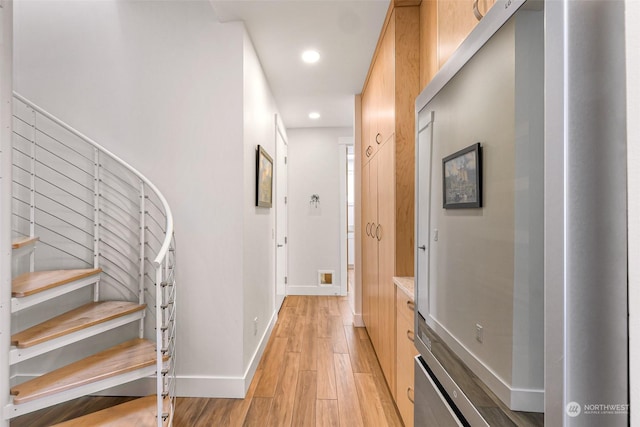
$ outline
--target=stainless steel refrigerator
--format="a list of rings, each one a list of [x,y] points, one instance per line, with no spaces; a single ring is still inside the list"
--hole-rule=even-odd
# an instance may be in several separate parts
[[[416,315],[417,347],[421,354],[416,360],[415,425],[511,425],[624,426],[629,425],[628,303],[627,299],[626,132],[624,33],[624,1],[517,1],[498,1],[416,100]]]

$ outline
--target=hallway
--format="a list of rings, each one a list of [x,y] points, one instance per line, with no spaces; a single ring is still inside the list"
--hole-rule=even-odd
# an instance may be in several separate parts
[[[364,327],[354,328],[348,301],[345,297],[307,296],[288,296],[279,312],[279,318],[245,399],[177,398],[175,427],[246,426],[403,426]],[[124,402],[127,398],[85,397],[80,399],[18,418],[11,422],[11,427],[31,427],[46,426],[75,417],[78,412],[96,411],[112,404],[117,399]],[[137,425],[133,419],[131,426]]]

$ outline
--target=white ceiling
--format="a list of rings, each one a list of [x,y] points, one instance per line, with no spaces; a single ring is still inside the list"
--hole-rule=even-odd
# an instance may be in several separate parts
[[[244,21],[274,95],[286,128],[311,127],[353,127],[353,95],[361,92],[390,0],[210,0],[220,22]],[[310,47],[321,53],[321,60],[312,66],[301,61],[301,53]],[[308,113],[315,110],[321,114],[321,118],[316,120],[308,119]]]

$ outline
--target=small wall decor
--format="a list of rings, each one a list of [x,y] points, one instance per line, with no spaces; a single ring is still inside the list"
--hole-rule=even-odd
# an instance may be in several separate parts
[[[482,207],[482,152],[480,143],[476,143],[444,158],[442,167],[443,191],[443,209],[476,208]]]
[[[312,205],[316,208],[317,208],[319,203],[320,203],[320,199],[318,194],[313,194],[311,197],[310,201],[310,205]]]
[[[273,160],[264,149],[262,146],[258,145],[256,152],[256,206],[261,207],[271,208],[272,206],[273,169]]]
[[[333,279],[334,271],[332,270],[318,270],[318,285],[322,286],[326,286],[333,285]]]

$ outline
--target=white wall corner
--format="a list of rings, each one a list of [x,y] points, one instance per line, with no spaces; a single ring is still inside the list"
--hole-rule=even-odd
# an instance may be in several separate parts
[[[268,326],[260,339],[260,343],[253,355],[247,368],[242,376],[232,377],[234,376],[209,376],[187,375],[178,376],[177,381],[177,396],[182,397],[228,398],[244,398],[254,376],[267,344],[277,321],[277,310],[273,314]]]

